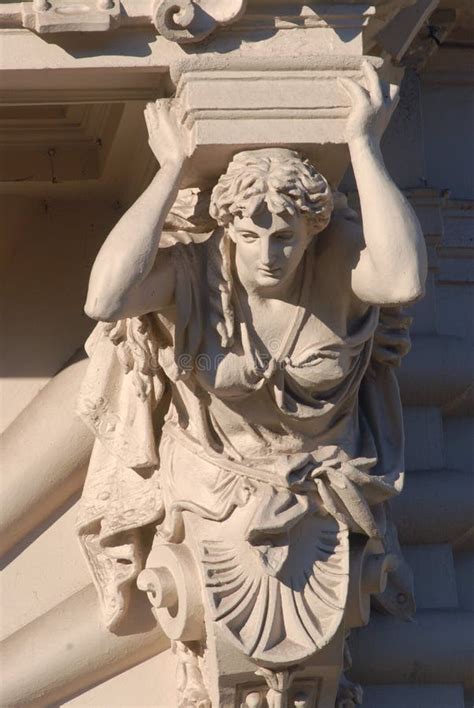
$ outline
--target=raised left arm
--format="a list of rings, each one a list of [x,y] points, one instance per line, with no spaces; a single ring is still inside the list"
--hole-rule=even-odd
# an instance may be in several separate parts
[[[380,140],[394,106],[398,100],[398,88],[390,86],[386,96],[373,66],[366,62],[363,66],[368,91],[353,80],[345,79],[339,80],[352,99],[352,110],[347,123],[347,138],[361,205],[364,243],[359,260],[352,272],[352,290],[359,299],[367,303],[385,305],[395,305],[412,302],[423,295],[427,268],[427,260],[425,242],[419,222],[411,206],[396,186],[386,169],[380,148]]]

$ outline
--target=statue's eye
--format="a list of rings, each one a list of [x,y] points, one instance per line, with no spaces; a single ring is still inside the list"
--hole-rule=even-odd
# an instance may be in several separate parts
[[[280,232],[276,234],[275,235],[275,239],[276,238],[280,241],[290,241],[293,237],[293,233],[291,232]]]
[[[241,238],[246,241],[254,241],[258,238],[257,235],[251,232],[241,232],[240,235]]]

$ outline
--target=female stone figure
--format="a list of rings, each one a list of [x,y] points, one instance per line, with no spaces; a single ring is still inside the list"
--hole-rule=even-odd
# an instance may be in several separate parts
[[[98,585],[108,626],[115,627],[126,607],[126,590],[142,566],[140,529],[153,524],[163,542],[188,543],[203,566],[203,587],[211,615],[240,649],[262,666],[275,667],[300,661],[327,644],[340,624],[347,592],[349,531],[382,539],[386,530],[383,502],[401,489],[403,474],[403,442],[398,391],[389,365],[404,353],[404,320],[380,310],[411,302],[422,296],[427,260],[422,233],[414,213],[386,172],[378,143],[396,95],[386,96],[372,66],[364,65],[368,90],[347,79],[342,82],[354,104],[347,125],[347,137],[360,198],[362,227],[352,211],[338,206],[324,177],[297,153],[283,148],[245,151],[236,155],[211,193],[208,219],[199,214],[200,196],[195,189],[178,194],[186,157],[172,112],[164,101],[146,108],[150,145],[161,166],[155,179],[107,237],[94,265],[85,310],[91,317],[103,321],[89,341],[92,364],[81,395],[80,413],[97,435],[78,528]]]

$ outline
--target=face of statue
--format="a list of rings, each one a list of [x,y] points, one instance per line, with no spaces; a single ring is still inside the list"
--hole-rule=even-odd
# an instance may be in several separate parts
[[[235,245],[235,265],[239,279],[246,289],[271,293],[275,291],[281,292],[285,287],[290,285],[312,236],[309,234],[306,220],[300,215],[274,214],[265,207],[252,217],[235,217],[233,222],[229,227],[229,233]]]

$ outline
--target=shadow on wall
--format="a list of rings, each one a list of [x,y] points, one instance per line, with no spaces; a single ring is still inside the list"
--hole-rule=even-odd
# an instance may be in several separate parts
[[[103,204],[97,201],[83,204],[74,201],[45,200],[33,197],[9,197],[0,200],[3,226],[0,277],[2,284],[2,346],[0,360],[0,373],[3,378],[52,377],[81,346],[93,327],[93,322],[84,314],[83,309],[90,269],[98,249],[117,217],[111,209],[105,210]]]
[[[85,38],[84,33],[62,33],[47,35],[41,35],[41,39],[48,44],[53,44],[61,47],[67,54],[76,59],[81,59],[95,57],[130,57],[143,58],[152,55],[151,46],[156,40],[156,33],[151,29],[147,32],[122,31],[118,32],[89,32]]]

